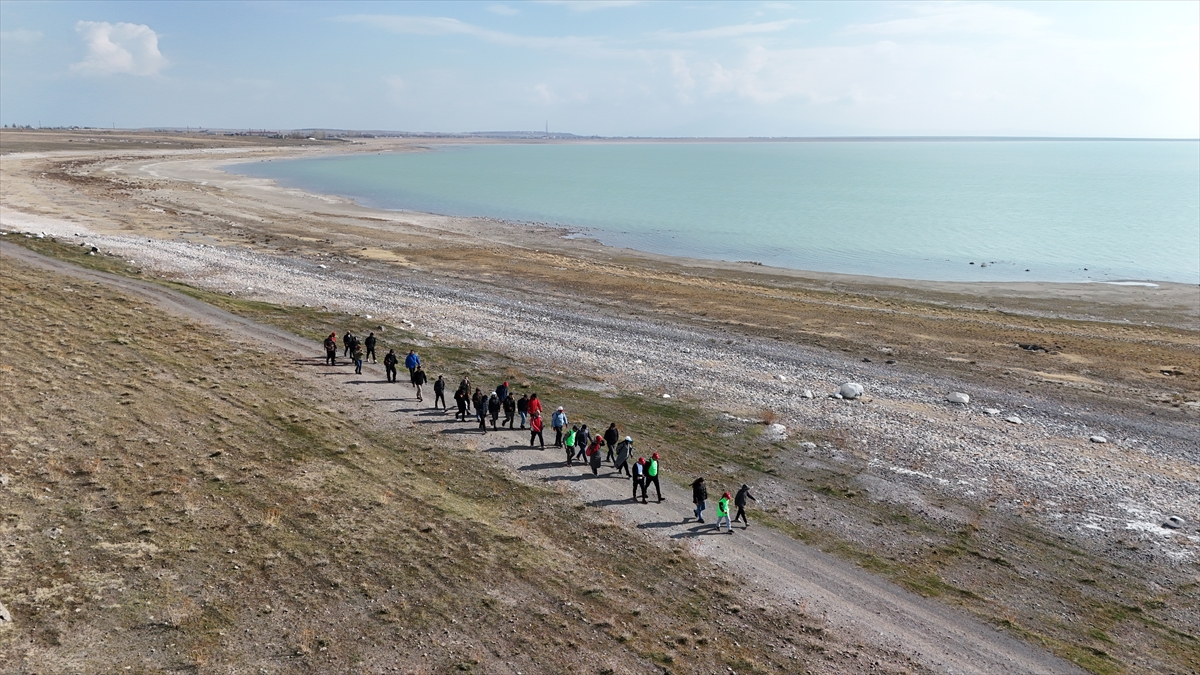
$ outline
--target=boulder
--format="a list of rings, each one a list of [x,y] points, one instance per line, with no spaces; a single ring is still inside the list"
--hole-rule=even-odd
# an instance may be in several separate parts
[[[781,374],[777,374],[775,377],[781,382],[787,382],[787,379],[785,375]]]
[[[861,397],[864,393],[864,389],[861,384],[853,382],[847,382],[840,386],[838,392],[842,398],[852,400]]]
[[[1102,436],[1098,435],[1092,435],[1089,440],[1093,443],[1103,444],[1108,442],[1106,438]]]
[[[984,411],[985,414],[994,416],[1001,413],[1001,409],[989,408],[985,408]]]
[[[788,439],[788,433],[786,427],[781,424],[775,423],[767,426],[766,430],[763,435],[764,439],[771,442],[778,441],[782,441]]]
[[[1008,423],[1019,425],[1023,424],[1023,421],[1019,417],[1015,416],[1012,416],[1005,418],[1005,421],[1010,422]]]
[[[4,627],[11,626],[13,620],[11,614],[4,605],[0,602],[0,627]]]
[[[1178,516],[1170,516],[1162,523],[1161,527],[1169,529],[1179,529],[1185,525],[1186,521],[1182,518]]]
[[[817,448],[816,444],[812,442],[802,442],[800,445],[801,448],[808,450],[812,450]]]
[[[813,391],[806,389],[802,392],[801,397],[807,399],[812,399],[815,397]]]
[[[947,401],[960,404],[968,404],[970,401],[970,395],[960,392],[952,392],[947,395]]]

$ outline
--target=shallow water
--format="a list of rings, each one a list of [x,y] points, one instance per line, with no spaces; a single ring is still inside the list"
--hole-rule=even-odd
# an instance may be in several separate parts
[[[506,144],[482,146],[446,146],[427,153],[390,153],[265,162],[238,166],[233,170],[316,192],[345,195],[371,207],[566,225],[612,245],[665,254],[734,261],[746,260],[795,269],[945,281],[1073,281],[1130,279],[1200,283],[1200,142],[1188,141],[851,141],[815,142]]]

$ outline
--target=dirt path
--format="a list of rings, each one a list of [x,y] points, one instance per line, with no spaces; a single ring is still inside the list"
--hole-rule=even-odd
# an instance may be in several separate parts
[[[829,630],[853,635],[861,641],[907,654],[914,661],[937,672],[991,675],[1027,673],[1082,673],[1076,666],[981,623],[964,614],[922,598],[775,531],[763,528],[738,529],[734,535],[717,534],[712,526],[714,495],[710,503],[708,526],[684,521],[691,513],[690,494],[668,480],[663,483],[665,502],[645,505],[629,500],[629,481],[611,476],[612,468],[604,467],[596,478],[584,466],[564,467],[564,453],[557,448],[529,449],[527,432],[507,431],[478,434],[472,424],[454,423],[452,416],[417,407],[409,387],[397,387],[394,398],[381,397],[364,387],[364,379],[343,366],[339,377],[312,378],[323,386],[338,386],[363,394],[380,415],[403,416],[422,427],[442,427],[438,433],[454,433],[470,446],[493,455],[530,480],[565,485],[592,507],[608,509],[651,539],[686,541],[691,549],[745,578],[760,596],[770,601],[803,605],[807,614],[825,617]],[[202,321],[233,334],[235,340],[250,340],[307,356],[319,354],[320,346],[298,336],[224,312],[207,304],[154,284],[84,269],[36,254],[19,246],[5,245],[0,253],[32,265],[85,280],[108,284],[189,319]],[[370,377],[383,381],[382,366],[367,366]],[[667,457],[663,469],[668,476],[671,468]]]

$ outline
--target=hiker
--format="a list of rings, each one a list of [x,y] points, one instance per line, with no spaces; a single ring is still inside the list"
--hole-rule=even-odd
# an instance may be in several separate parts
[[[592,439],[590,431],[587,425],[583,424],[576,436],[575,446],[577,459],[581,459],[585,457],[586,448],[590,445]]]
[[[545,446],[543,435],[543,423],[540,413],[534,413],[530,421],[530,428],[531,432],[530,443],[530,447],[533,447],[535,439],[539,441],[542,449],[544,450]]]
[[[602,463],[601,456],[601,447],[603,443],[603,437],[597,436],[589,447],[586,453],[590,467],[594,476],[598,476],[598,471]]]
[[[604,433],[604,439],[607,446],[607,452],[606,461],[613,462],[614,466],[616,465],[614,458],[614,451],[619,439],[619,431],[615,423],[610,423],[609,427]]]
[[[624,440],[617,444],[616,449],[616,455],[614,463],[618,476],[623,471],[627,477],[631,475],[628,465],[628,461],[633,451],[633,445],[632,438],[627,436]]]
[[[516,413],[517,403],[510,390],[502,402],[502,407],[504,415],[504,420],[501,424],[501,426],[507,425],[510,430],[513,428],[514,418]]]
[[[488,413],[490,417],[493,430],[497,430],[497,420],[498,420],[501,408],[501,403],[496,393],[494,393],[489,397],[488,404]]]
[[[384,362],[387,380],[389,383],[393,383],[397,382],[397,370],[398,358],[393,349],[389,349],[388,353],[385,355]]]
[[[568,422],[567,416],[563,406],[559,406],[555,412],[551,416],[551,423],[552,427],[555,432],[555,438],[554,447],[563,447],[563,429]]]
[[[578,431],[578,426],[572,426],[572,428],[567,432],[564,440],[564,444],[566,449],[566,462],[567,466],[573,466],[574,447],[576,435]]]
[[[487,430],[486,423],[488,399],[477,387],[473,400],[475,412],[479,425],[479,429],[486,434]]]
[[[457,405],[456,420],[466,421],[468,407],[469,397],[465,388],[461,387],[455,391],[454,397]]]
[[[657,501],[661,503],[664,499],[661,495],[661,489],[659,481],[659,454],[656,452],[653,453],[647,469],[647,490],[650,484],[654,485],[657,497]]]
[[[410,350],[405,360],[405,365],[409,370],[411,375],[416,368],[421,365],[421,360],[414,350]]]
[[[435,398],[434,408],[438,408],[440,403],[441,410],[444,412],[446,409],[446,400],[444,395],[445,385],[444,375],[439,375],[433,386]]]
[[[699,477],[691,484],[693,495],[693,502],[696,506],[694,513],[699,523],[704,523],[703,514],[706,505],[705,503],[708,497],[707,488],[704,477]]]
[[[528,406],[529,400],[527,395],[523,394],[516,404],[518,413],[520,417],[521,423],[520,429],[523,430],[526,428],[526,423],[529,411]]]
[[[542,414],[542,404],[538,397],[537,392],[531,394],[528,404],[528,412],[531,416],[535,414]]]
[[[633,468],[632,478],[633,488],[633,498],[636,502],[638,489],[640,486],[642,493],[642,499],[641,503],[646,504],[647,500],[645,478],[645,470],[646,466],[644,457],[639,457]]]
[[[364,351],[361,345],[356,342],[351,349],[351,356],[355,366],[355,373],[360,375],[362,374],[362,370]]]
[[[732,522],[737,522],[740,518],[744,524],[744,529],[749,526],[745,511],[747,504],[747,498],[754,501],[758,500],[751,494],[750,489],[747,484],[743,484],[737,493],[734,499],[734,503],[738,510]]]
[[[376,338],[373,332],[369,332],[369,335],[365,338],[364,343],[366,350],[366,358],[370,359],[372,363],[376,363]]]
[[[507,397],[509,392],[509,385],[507,381],[504,381],[501,385],[497,386],[495,392],[497,397],[500,401],[504,401]]]
[[[332,365],[336,366],[337,340],[336,333],[332,333],[324,340],[323,344],[326,352],[326,365]]]
[[[423,401],[421,386],[427,383],[427,377],[422,367],[419,365],[411,372],[411,382],[415,389],[417,401]]]
[[[730,494],[726,491],[719,500],[717,504],[717,515],[716,526],[719,533],[721,529],[722,521],[729,529],[729,534],[733,534],[733,530],[729,515],[729,506]]]
[[[343,355],[344,357],[348,357],[353,344],[354,339],[354,335],[348,330],[343,337],[344,354]]]
[[[466,391],[469,397],[471,388],[471,383],[468,376],[464,375],[459,385],[459,389]]]

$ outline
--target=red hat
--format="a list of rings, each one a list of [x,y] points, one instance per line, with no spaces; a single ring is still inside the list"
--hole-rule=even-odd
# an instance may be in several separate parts
[[[643,457],[639,457],[637,461],[638,464],[645,464],[646,462],[645,458]]]
[[[729,492],[727,491],[723,493],[723,497],[725,498],[729,498],[731,496]]]
[[[656,452],[652,454],[652,458],[655,459],[659,459],[659,456],[657,452]]]

